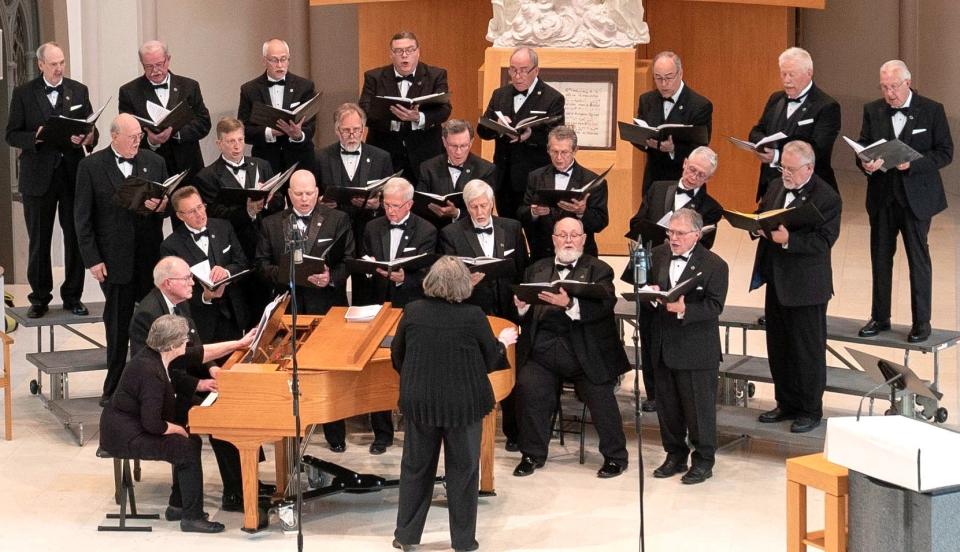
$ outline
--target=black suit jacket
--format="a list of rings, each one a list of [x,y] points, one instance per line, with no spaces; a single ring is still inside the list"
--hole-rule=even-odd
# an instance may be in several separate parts
[[[422,297],[422,282],[428,270],[425,268],[415,272],[406,271],[403,283],[399,286],[376,274],[369,276],[358,274],[353,274],[354,296],[354,304],[360,305],[371,304],[380,304],[390,300],[395,307],[402,307],[414,300]],[[426,253],[435,253],[437,244],[437,230],[431,223],[411,212],[407,221],[407,227],[398,246],[396,257],[404,257]],[[384,216],[373,220],[365,226],[362,244],[363,255],[369,255],[380,261],[388,260],[390,253],[390,237],[389,220]]]
[[[868,177],[866,208],[871,216],[892,201],[897,201],[902,205],[909,208],[916,218],[923,220],[929,219],[947,207],[946,199],[939,170],[951,163],[953,154],[953,143],[943,105],[920,95],[914,91],[908,113],[908,119],[898,138],[925,157],[912,162],[908,170],[900,171],[893,167],[886,172],[876,171]],[[865,105],[863,111],[863,121],[859,141],[864,146],[883,138],[889,140],[895,138],[891,117],[887,110],[888,105],[882,98]],[[861,161],[857,158],[857,165],[862,167]]]
[[[621,341],[618,327],[614,317],[614,307],[617,301],[613,283],[613,272],[610,266],[595,257],[584,254],[578,261],[567,279],[601,284],[608,289],[609,295],[603,300],[579,298],[580,320],[573,322],[568,338],[587,379],[596,384],[606,384],[615,382],[619,375],[629,370],[630,366]],[[537,335],[539,322],[546,309],[559,309],[553,306],[537,305],[530,307],[521,318],[522,329],[517,345],[517,365],[521,367],[525,364]],[[553,257],[539,260],[527,268],[523,282],[548,282],[557,278]]]
[[[391,132],[391,119],[376,119],[368,116],[371,114],[370,106],[375,96],[401,96],[393,65],[388,65],[378,68],[365,71],[363,88],[358,103],[368,115],[367,126],[369,130],[366,142],[389,152],[392,158],[394,167],[410,166],[413,170],[411,177],[416,177],[418,166],[424,161],[442,152],[441,131],[441,124],[449,118],[453,106],[449,103],[425,105],[419,107],[425,118],[424,128],[418,130],[410,130],[409,125],[401,125],[401,132]],[[410,98],[449,91],[446,69],[435,67],[419,62],[414,74],[414,80],[406,95]]]
[[[483,139],[496,139],[494,157],[493,161],[497,169],[497,182],[503,189],[518,192],[526,189],[529,173],[534,170],[550,163],[550,159],[546,151],[548,134],[553,127],[564,124],[564,113],[565,97],[558,91],[538,78],[536,85],[529,90],[527,98],[516,114],[513,107],[514,87],[509,84],[495,90],[482,117],[497,121],[496,110],[516,121],[532,116],[561,116],[560,120],[548,126],[540,126],[533,129],[530,138],[522,142],[511,142],[509,136],[500,136],[494,131],[478,125],[477,134]],[[498,213],[502,216],[515,217],[516,213]]]
[[[658,90],[653,90],[641,95],[638,101],[637,118],[643,120],[651,126],[657,126],[665,123],[707,126],[708,140],[712,132],[712,121],[713,105],[707,98],[697,93],[685,83],[668,117],[664,121],[662,97]],[[674,158],[667,153],[654,149],[636,146],[647,153],[642,192],[645,196],[650,190],[653,182],[664,180],[679,180],[682,174],[683,162],[698,145],[689,143],[674,141]]]
[[[563,217],[576,215],[557,208],[552,208],[550,214],[533,219],[530,209],[534,191],[541,189],[553,189],[555,176],[553,165],[547,165],[530,173],[528,186],[524,196],[523,203],[518,210],[518,218],[523,225],[530,245],[530,257],[535,260],[554,255],[552,237],[554,224]],[[605,181],[591,191],[587,203],[587,208],[581,220],[587,237],[584,249],[585,254],[597,256],[598,250],[594,234],[603,230],[609,223],[607,203],[607,185]],[[574,162],[568,184],[568,189],[581,187],[599,175]]]
[[[456,182],[452,180],[448,166],[445,152],[422,163],[420,167],[420,173],[417,184],[417,191],[443,195],[463,190],[464,186],[471,180],[480,179],[490,185],[495,193],[497,189],[496,167],[491,163],[474,154],[470,153],[463,164],[463,168]]]
[[[518,323],[519,319],[513,299],[511,285],[520,283],[528,262],[528,252],[521,225],[518,221],[496,216],[492,218],[494,243],[493,257],[513,260],[514,275],[497,278],[486,277],[475,286],[468,302],[480,306],[486,314],[498,316]],[[467,216],[457,222],[446,226],[440,233],[440,254],[466,257],[481,257],[485,255],[471,218]]]
[[[673,211],[674,201],[679,183],[678,179],[669,181],[660,181],[652,183],[637,212],[630,220],[630,229],[627,236],[634,237],[641,233],[645,244],[650,241],[655,246],[663,243],[667,239],[666,230],[657,226],[657,222],[669,212]],[[702,216],[704,225],[716,225],[722,217],[723,210],[720,204],[708,194],[705,188],[701,187],[696,194],[683,208],[691,208]],[[703,234],[699,242],[708,249],[712,248],[716,235],[716,230]]]
[[[243,84],[241,87],[237,118],[245,124],[245,143],[252,145],[252,155],[268,161],[275,173],[285,170],[298,161],[300,169],[313,170],[314,154],[313,138],[315,131],[316,116],[302,123],[304,138],[301,142],[293,142],[285,135],[276,136],[276,142],[266,143],[265,126],[251,124],[250,119],[255,102],[271,105],[270,92],[270,83],[265,72],[256,78]],[[288,72],[285,77],[284,95],[282,108],[290,110],[307,101],[316,94],[314,85],[312,81]]]
[[[832,149],[841,127],[841,111],[838,102],[819,88],[813,83],[805,100],[789,119],[786,118],[787,106],[787,96],[783,90],[775,92],[769,97],[759,121],[751,130],[749,139],[752,143],[780,131],[788,136],[788,140],[779,143],[778,150],[788,141],[799,140],[808,142],[813,147],[816,157],[815,172],[836,191],[837,182],[831,163]],[[759,178],[757,200],[763,197],[768,183],[779,177],[779,172],[767,164],[762,164]]]
[[[139,277],[134,274],[135,258],[142,259],[141,266],[153,266],[159,259],[159,249],[163,239],[162,230],[164,214],[139,215],[114,203],[114,194],[125,179],[117,166],[115,155],[110,146],[83,159],[78,166],[77,183],[74,216],[80,250],[84,265],[88,269],[102,262],[106,263],[107,273],[105,284],[127,284]],[[168,176],[163,159],[155,153],[141,149],[136,156],[132,173],[156,182],[163,182]]]
[[[209,232],[207,254],[197,245],[186,225],[182,225],[174,230],[161,244],[161,254],[165,256],[172,255],[182,259],[192,266],[205,260],[209,261],[211,268],[219,265],[234,275],[251,266],[229,221],[208,217],[207,228]],[[228,283],[223,298],[215,299],[210,305],[202,302],[203,287],[199,282],[195,282],[193,295],[189,303],[201,337],[206,343],[214,340],[216,326],[226,320],[234,320],[238,329],[242,330],[251,327],[251,314],[249,304],[238,282]]]
[[[339,141],[316,151],[316,165],[314,171],[315,178],[322,194],[327,187],[364,186],[368,181],[384,178],[394,173],[390,154],[382,149],[365,143],[360,146],[360,159],[352,181],[345,169],[341,155]],[[350,204],[337,205],[337,209],[347,214],[351,220],[354,230],[354,238],[358,244],[362,239],[364,226],[371,220],[383,214],[382,208],[374,209],[358,208]]]
[[[193,175],[204,167],[199,141],[206,137],[211,128],[211,120],[209,112],[204,103],[198,82],[190,78],[170,73],[169,83],[167,109],[173,109],[179,102],[185,102],[190,108],[194,115],[193,119],[185,125],[168,140],[154,151],[164,158],[169,174],[175,174],[188,169]],[[141,76],[121,86],[118,98],[118,108],[121,113],[129,113],[146,119],[150,119],[146,106],[146,101],[161,104],[151,83],[146,77]],[[151,149],[145,134],[140,144],[142,149]]]
[[[787,249],[763,237],[758,240],[750,290],[756,289],[768,281],[774,281],[778,303],[790,307],[826,304],[833,294],[832,278],[831,249],[840,232],[842,202],[837,192],[824,181],[814,174],[801,190],[799,206],[807,202],[813,203],[823,216],[824,222],[815,226],[790,229]],[[758,213],[784,207],[786,191],[780,178],[770,184],[758,207]]]
[[[187,319],[190,326],[190,333],[185,354],[172,361],[168,368],[170,380],[176,393],[176,403],[174,421],[183,425],[187,420],[188,412],[194,401],[194,397],[199,379],[210,379],[209,369],[203,362],[203,342],[197,331],[195,322],[191,315],[189,301],[176,305],[180,315]],[[159,288],[153,288],[136,306],[129,328],[131,358],[146,348],[146,340],[153,322],[161,316],[171,313]]]
[[[305,237],[304,254],[319,257],[332,242],[322,240],[344,239],[343,255],[340,259],[330,258],[330,285],[320,288],[309,286],[297,286],[299,312],[311,314],[324,314],[334,305],[347,306],[346,281],[348,276],[343,260],[347,258],[353,258],[355,254],[355,244],[349,218],[340,211],[317,204],[314,210]],[[269,216],[263,221],[261,237],[257,247],[256,260],[257,271],[264,282],[276,291],[281,292],[288,287],[288,282],[280,280],[280,263],[286,263],[288,258],[285,252],[285,230],[292,210],[289,209]]]
[[[74,118],[85,118],[92,114],[92,108],[87,87],[78,81],[62,78],[63,92],[59,95],[57,109],[51,106],[44,90],[46,86],[41,76],[15,88],[11,100],[6,129],[6,140],[9,146],[21,149],[19,157],[19,192],[25,196],[42,196],[48,191],[55,170],[60,163],[66,165],[68,182],[74,182],[78,163],[85,155],[82,147],[59,148],[36,141],[37,131],[58,109],[63,116]],[[97,143],[98,135],[96,129],[94,141],[87,148],[90,152]]]
[[[678,283],[701,273],[696,289],[684,295],[685,309],[684,317],[679,319],[676,313],[669,312],[662,303],[654,307],[649,303],[642,303],[641,316],[649,318],[651,358],[655,367],[662,361],[669,368],[675,370],[717,370],[721,359],[721,347],[719,333],[719,316],[723,310],[728,287],[728,265],[719,256],[697,244],[691,252],[687,265],[677,281]],[[669,244],[661,244],[653,249],[651,259],[650,282],[665,290],[671,288],[669,274],[672,253]]]

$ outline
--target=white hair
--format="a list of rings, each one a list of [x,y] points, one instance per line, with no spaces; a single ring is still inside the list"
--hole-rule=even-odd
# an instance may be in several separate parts
[[[710,172],[711,176],[716,170],[718,165],[718,156],[716,152],[707,146],[700,146],[696,148],[689,154],[688,159],[697,156],[702,158],[708,162],[711,170]]]
[[[404,201],[412,200],[414,195],[414,187],[407,179],[396,177],[388,180],[383,189],[383,194],[400,194]]]
[[[790,47],[783,51],[778,58],[778,65],[782,66],[786,61],[790,60],[796,62],[802,70],[812,72],[813,70],[813,61],[811,56],[808,51],[798,47]]]
[[[464,203],[469,205],[470,202],[480,197],[486,197],[487,199],[492,201],[494,198],[494,191],[488,183],[480,179],[472,179],[463,187],[463,197]]]
[[[162,50],[164,57],[169,57],[169,50],[166,44],[160,41],[152,40],[144,43],[138,50],[138,58],[142,61],[144,54],[153,51]]]
[[[801,140],[795,140],[787,143],[783,148],[782,154],[792,153],[800,157],[804,164],[814,165],[816,160],[815,152],[812,147],[808,142]]]
[[[901,60],[891,60],[886,62],[881,66],[880,71],[882,73],[897,73],[902,80],[911,80],[911,74],[906,64]]]
[[[283,45],[286,50],[289,56],[290,50],[289,46],[285,40],[277,38],[273,38],[264,42],[262,46],[262,57],[266,57],[269,43],[273,41],[277,41],[283,44]]]

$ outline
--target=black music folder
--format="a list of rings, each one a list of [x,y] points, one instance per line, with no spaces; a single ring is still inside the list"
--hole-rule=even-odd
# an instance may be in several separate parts
[[[709,144],[709,138],[706,126],[698,126],[674,123],[668,123],[653,127],[640,120],[635,120],[636,124],[618,121],[618,127],[621,139],[625,140],[642,147],[646,147],[646,140],[651,139],[663,142],[672,136],[675,142],[682,142],[698,146]]]
[[[669,290],[656,291],[642,288],[636,293],[631,292],[622,294],[623,298],[632,303],[638,298],[642,301],[658,301],[662,303],[672,303],[677,301],[681,297],[694,290],[703,272],[698,272],[693,277],[678,283]]]
[[[263,103],[254,103],[250,118],[251,123],[272,128],[278,131],[277,120],[283,120],[289,123],[298,123],[316,116],[320,109],[321,105],[321,99],[323,91],[316,93],[313,97],[291,109],[276,108],[269,104]]]
[[[419,216],[435,224],[444,220],[444,217],[440,217],[430,210],[429,205],[433,204],[439,207],[445,207],[448,201],[454,204],[461,212],[465,212],[466,208],[463,198],[463,192],[455,192],[444,195],[415,191],[413,201],[412,211]]]
[[[532,283],[524,283],[511,286],[514,293],[519,300],[529,304],[549,304],[539,299],[538,294],[542,292],[558,293],[562,287],[572,297],[601,300],[610,296],[606,287],[597,283],[590,283],[571,280],[556,280],[552,282]]]
[[[914,161],[924,156],[898,139],[889,140],[881,139],[867,146],[863,146],[843,135],[843,138],[861,160],[868,162],[883,158],[884,162],[879,170],[883,172],[896,168],[900,164]]]
[[[552,207],[556,207],[559,201],[581,200],[594,189],[602,183],[606,181],[606,177],[613,167],[612,165],[596,177],[584,185],[578,188],[564,190],[560,190],[548,188],[536,190],[533,193],[532,204],[540,206]]]
[[[347,270],[352,273],[370,275],[377,274],[377,268],[390,272],[402,269],[408,272],[413,272],[431,266],[440,256],[433,253],[424,253],[422,254],[397,258],[391,261],[380,261],[370,258],[359,258],[347,259],[345,262]]]
[[[483,126],[497,132],[502,135],[508,135],[514,137],[518,137],[528,128],[534,128],[539,126],[548,125],[561,119],[561,116],[556,115],[552,116],[538,115],[534,115],[521,120],[515,124],[508,124],[503,119],[495,120],[482,117],[478,120],[478,126]]]
[[[482,273],[491,278],[510,277],[516,275],[516,264],[513,259],[488,257],[458,257],[466,266],[471,273]],[[508,251],[512,253],[513,249]]]
[[[727,139],[736,147],[743,150],[752,152],[755,151],[760,152],[763,148],[768,147],[774,148],[777,143],[787,140],[788,136],[782,132],[778,132],[759,140],[755,143],[728,136]]]
[[[143,216],[154,212],[143,205],[146,200],[153,199],[162,199],[171,195],[187,176],[188,171],[184,171],[176,175],[169,177],[163,183],[154,182],[138,176],[132,175],[125,179],[114,195],[113,199],[116,205],[135,211]]]
[[[265,199],[273,192],[281,187],[288,181],[292,174],[297,168],[299,162],[297,162],[285,171],[276,175],[264,182],[256,184],[255,188],[219,188],[216,202],[229,205],[246,205],[247,200],[258,201]]]
[[[172,132],[175,133],[193,119],[194,115],[189,106],[185,102],[180,102],[171,110],[168,111],[158,105],[156,106],[163,110],[161,113],[166,112],[156,120],[149,118],[144,118],[133,115],[140,123],[142,128],[148,129],[153,133],[157,134],[164,131],[167,128],[173,128]]]
[[[411,98],[407,98],[400,96],[376,96],[372,98],[368,115],[368,119],[383,120],[398,120],[390,110],[390,106],[397,105],[410,109],[414,106],[440,104],[449,103],[449,92],[440,92]]]
[[[397,171],[396,173],[380,179],[370,180],[363,186],[329,186],[323,190],[323,201],[328,202],[335,201],[340,207],[351,203],[354,198],[362,198],[366,201],[373,198],[381,192],[387,181],[401,175],[403,171]]]
[[[99,109],[86,118],[80,119],[59,115],[48,118],[43,125],[36,140],[61,147],[79,147],[79,145],[71,143],[71,136],[88,134],[94,131],[95,124],[109,102],[109,100]]]
[[[199,283],[207,290],[215,292],[221,287],[251,274],[251,269],[245,269],[216,282],[210,281],[210,275],[211,267],[209,259],[196,263],[190,267],[191,272],[198,283]]]
[[[733,227],[752,232],[763,230],[768,233],[778,228],[781,224],[789,230],[809,226],[814,226],[824,222],[823,216],[813,203],[807,202],[803,206],[771,210],[762,213],[756,214],[727,210],[723,210],[723,215]]]

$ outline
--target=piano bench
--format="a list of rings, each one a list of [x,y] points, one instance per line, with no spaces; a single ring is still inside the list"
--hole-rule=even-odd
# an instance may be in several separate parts
[[[115,499],[120,508],[118,514],[106,513],[106,519],[118,519],[118,525],[98,525],[98,531],[147,532],[152,532],[152,526],[128,526],[126,522],[131,519],[142,520],[159,520],[159,514],[138,514],[136,504],[134,490],[134,478],[131,472],[130,463],[130,458],[117,457],[98,447],[96,454],[98,458],[112,459],[114,471]],[[139,459],[135,459],[135,469],[139,473]],[[127,503],[129,499],[130,513],[127,513]],[[139,480],[139,474],[135,479]]]

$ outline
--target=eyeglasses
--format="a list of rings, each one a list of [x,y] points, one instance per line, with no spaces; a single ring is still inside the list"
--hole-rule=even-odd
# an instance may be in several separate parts
[[[668,237],[681,237],[692,233],[699,232],[696,230],[683,231],[668,229],[666,233]]]
[[[150,73],[154,72],[156,70],[162,70],[167,64],[170,58],[168,58],[163,61],[159,63],[151,64],[141,64],[145,72]]]
[[[177,212],[185,216],[192,216],[201,213],[205,212],[205,204],[201,203],[190,210],[180,211]]]
[[[802,169],[810,165],[809,163],[794,167],[787,167],[777,163],[774,167],[780,172],[784,174],[796,174]]]
[[[338,128],[338,130],[341,134],[351,136],[356,136],[362,134],[363,130],[363,127],[359,127],[357,128]]]
[[[556,233],[552,236],[562,241],[574,241],[584,236],[584,233],[564,233],[556,234]]]
[[[412,202],[411,199],[398,204],[390,203],[383,202],[383,207],[387,210],[395,211],[401,209]]]
[[[291,61],[289,56],[276,57],[272,56],[265,58],[268,63],[275,66],[280,65],[287,64]]]
[[[192,282],[194,277],[191,273],[190,275],[178,277],[169,277],[166,279],[171,280],[190,281]]]
[[[409,56],[414,54],[418,50],[418,46],[412,46],[404,48],[391,48],[391,53],[394,55],[399,57],[405,55]]]
[[[573,155],[574,151],[572,150],[559,150],[550,148],[552,149],[548,149],[548,154],[552,157],[565,157]]]
[[[457,144],[445,143],[445,148],[451,149],[455,151],[468,150],[472,147],[470,143],[462,144]]]
[[[514,67],[512,66],[508,68],[508,74],[511,76],[525,76],[531,73],[538,68],[537,66],[531,67]]]
[[[677,78],[680,73],[672,73],[665,75],[654,75],[654,80],[659,83],[665,83],[670,82]]]
[[[699,179],[705,179],[709,177],[709,174],[693,167],[693,165],[688,164],[684,167],[684,171],[686,171],[691,175]]]
[[[220,142],[226,145],[231,146],[241,145],[245,145],[245,139],[243,138],[237,138],[233,139],[225,140],[220,140]]]
[[[886,85],[882,84],[877,87],[883,92],[893,92],[900,88],[907,81],[902,80],[897,83],[890,85]]]
[[[143,138],[145,134],[142,132],[134,134],[121,134],[119,135],[120,137],[130,139],[131,141],[135,141],[138,142]]]

